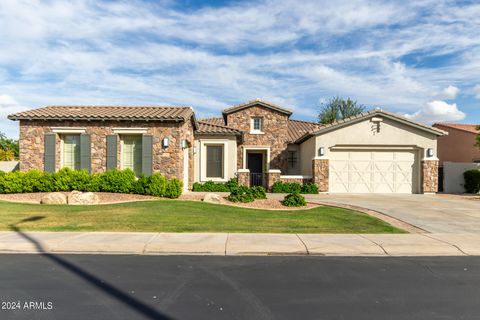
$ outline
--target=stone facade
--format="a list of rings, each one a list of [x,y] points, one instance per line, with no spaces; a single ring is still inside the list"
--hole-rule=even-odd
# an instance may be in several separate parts
[[[281,181],[281,172],[278,170],[270,170],[267,175],[267,190],[270,191],[271,191],[274,183]]]
[[[283,172],[287,172],[287,146],[288,116],[285,114],[259,105],[254,106],[226,115],[226,122],[227,126],[240,130],[244,132],[243,143],[238,145],[237,168],[243,168],[243,149],[250,147],[261,147],[270,148],[270,167],[265,169],[278,169]],[[262,134],[254,134],[250,133],[251,120],[254,116],[262,118]]]
[[[91,169],[93,173],[104,172],[106,168],[106,135],[114,135],[113,128],[146,128],[148,134],[153,136],[153,171],[161,173],[169,178],[176,177],[183,181],[183,151],[181,147],[181,140],[186,139],[189,146],[189,184],[193,183],[193,155],[191,146],[193,145],[193,130],[191,121],[183,123],[166,122],[118,121],[34,121],[20,120],[20,170],[25,171],[32,169],[44,170],[44,133],[51,133],[53,127],[72,128],[85,128],[85,133],[91,136]],[[62,163],[61,156],[62,134],[57,134],[56,143],[56,170],[61,169]],[[117,161],[118,168],[121,168],[122,159],[121,154],[121,135],[119,133],[117,143],[118,148]],[[167,136],[170,141],[168,148],[162,148],[162,140]]]
[[[248,169],[242,169],[237,172],[237,177],[238,185],[243,186],[250,186],[250,173]]]
[[[422,189],[423,193],[434,193],[438,192],[438,174],[439,160],[423,160],[422,163]]]
[[[281,182],[286,183],[294,183],[305,184],[310,183],[312,182],[312,178],[290,178],[281,177],[280,180]]]
[[[312,162],[313,183],[317,185],[319,193],[320,192],[328,192],[329,190],[329,160],[327,159],[313,159]]]

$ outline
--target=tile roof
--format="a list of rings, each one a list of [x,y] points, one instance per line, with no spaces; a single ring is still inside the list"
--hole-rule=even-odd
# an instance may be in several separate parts
[[[318,123],[289,119],[288,122],[288,129],[287,138],[288,142],[294,142],[300,138],[301,137],[308,133],[310,133],[320,129],[322,125]]]
[[[446,123],[437,123],[432,126],[436,127],[438,126],[446,128],[451,128],[468,132],[476,134],[480,133],[480,130],[476,129],[480,126],[479,124],[464,124]]]
[[[195,116],[191,107],[182,106],[178,107],[172,106],[48,106],[42,108],[34,109],[9,115],[8,118],[12,120],[103,120],[149,120],[172,121],[186,121]]]
[[[211,117],[213,118],[208,118],[200,119],[199,121],[206,123],[217,125],[225,126],[225,123],[224,118],[220,117]]]
[[[200,134],[208,134],[221,135],[225,134],[229,135],[233,134],[234,135],[242,135],[242,131],[233,128],[218,124],[216,124],[209,122],[199,121],[198,124],[198,128],[195,133]]]
[[[243,109],[248,108],[255,105],[260,105],[267,108],[283,113],[289,116],[292,114],[292,111],[269,102],[264,101],[259,99],[256,99],[251,101],[231,107],[223,110],[222,114],[227,114],[239,111]]]

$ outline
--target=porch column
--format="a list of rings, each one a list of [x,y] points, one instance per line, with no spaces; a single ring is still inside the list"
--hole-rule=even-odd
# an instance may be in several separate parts
[[[317,185],[319,192],[329,192],[329,162],[328,158],[322,157],[316,157],[312,159],[312,182]]]
[[[281,180],[280,175],[281,177],[281,170],[275,169],[270,169],[267,174],[267,191],[271,192],[272,188],[274,183],[279,181]]]
[[[435,159],[436,160],[422,160],[422,193],[434,193],[438,192],[438,175],[439,161]]]
[[[243,186],[250,186],[250,170],[248,169],[238,169],[237,173],[237,177],[238,185]]]

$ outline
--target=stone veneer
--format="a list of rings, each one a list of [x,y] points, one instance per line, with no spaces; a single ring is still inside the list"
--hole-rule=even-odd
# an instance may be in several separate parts
[[[253,106],[227,115],[226,125],[238,129],[244,132],[243,143],[239,144],[237,150],[237,168],[243,168],[243,149],[246,147],[270,147],[270,164],[269,169],[278,169],[283,172],[287,172],[287,147],[288,117],[287,115],[271,109],[260,106]],[[251,118],[258,117],[262,118],[263,134],[251,134],[250,131]]]
[[[313,159],[312,162],[312,182],[316,184],[319,192],[328,192],[329,188],[329,160],[327,159]]]
[[[281,181],[281,172],[278,170],[270,170],[267,174],[267,190],[270,191],[271,191],[274,183]]]
[[[193,145],[193,130],[191,121],[184,123],[163,122],[119,121],[36,121],[20,120],[20,170],[25,171],[32,169],[44,170],[44,134],[52,132],[52,127],[85,128],[85,133],[91,136],[91,169],[93,173],[104,172],[106,168],[106,136],[114,134],[112,128],[147,128],[147,134],[153,135],[153,171],[161,173],[169,178],[176,177],[183,181],[183,151],[181,147],[181,140],[186,139],[189,144],[189,184],[193,183],[193,154],[191,146]],[[57,134],[56,145],[56,170],[61,169],[61,134]],[[169,148],[163,148],[161,142],[164,137],[168,137],[170,141]],[[120,136],[119,134],[118,145],[118,168],[121,164]]]
[[[422,189],[423,193],[434,193],[438,192],[438,174],[439,160],[422,160]]]
[[[243,186],[250,186],[250,171],[247,169],[240,169],[237,173],[237,177],[238,185]]]
[[[280,180],[281,182],[286,183],[294,183],[305,184],[310,183],[312,182],[312,178],[290,178],[281,177]]]

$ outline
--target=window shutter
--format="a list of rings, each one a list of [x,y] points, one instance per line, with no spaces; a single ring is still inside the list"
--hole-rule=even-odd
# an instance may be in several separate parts
[[[142,140],[142,172],[147,176],[148,176],[152,175],[153,159],[153,136],[151,135],[143,135]]]
[[[91,139],[90,135],[86,134],[81,134],[80,137],[80,168],[83,169],[88,170],[86,171],[91,172]]]
[[[114,169],[118,168],[117,167],[117,135],[108,135],[106,138],[106,166],[107,170]]]
[[[44,135],[44,171],[47,172],[51,173],[55,172],[56,140],[56,134],[48,133]]]

